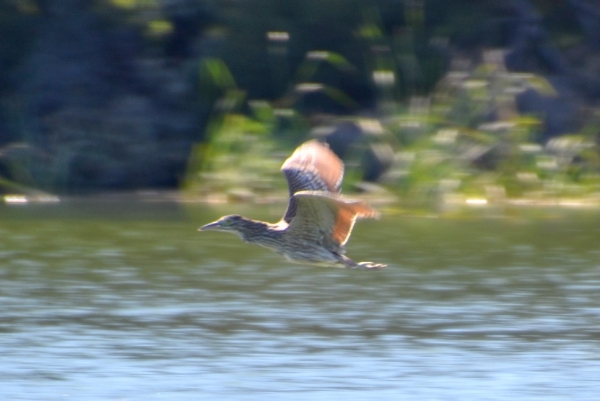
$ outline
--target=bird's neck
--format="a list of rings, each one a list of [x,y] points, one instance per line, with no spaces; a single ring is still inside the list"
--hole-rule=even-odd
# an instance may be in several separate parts
[[[281,235],[281,230],[276,229],[276,225],[250,219],[245,219],[246,223],[243,228],[239,233],[243,240],[250,243],[254,243],[265,246],[269,246],[273,241],[277,241]]]

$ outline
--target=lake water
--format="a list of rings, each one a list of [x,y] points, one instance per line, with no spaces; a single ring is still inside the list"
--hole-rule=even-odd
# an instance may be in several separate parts
[[[237,210],[253,217],[276,220],[283,206],[258,209],[233,205],[212,208],[161,203],[87,201],[41,206],[0,206],[0,395],[7,400],[445,400],[597,400],[600,389],[600,218],[599,212],[549,212],[541,219],[513,218],[448,219],[384,215],[382,220],[358,222],[348,248],[351,258],[390,264],[387,269],[376,271],[311,267],[291,264],[266,250],[245,244],[232,234],[196,232],[197,226]]]

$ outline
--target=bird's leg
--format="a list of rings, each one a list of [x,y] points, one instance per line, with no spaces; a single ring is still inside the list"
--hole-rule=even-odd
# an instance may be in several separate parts
[[[357,268],[378,269],[387,267],[387,265],[370,262],[360,262],[358,263],[344,255],[337,255],[338,261],[346,267],[351,268]]]

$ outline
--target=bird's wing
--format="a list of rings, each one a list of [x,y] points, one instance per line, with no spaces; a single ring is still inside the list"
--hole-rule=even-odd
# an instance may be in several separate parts
[[[287,229],[289,235],[330,246],[339,247],[344,245],[350,236],[352,229],[357,218],[379,218],[379,213],[362,201],[348,200],[336,194],[323,191],[299,191],[293,197],[297,203],[297,213]]]
[[[321,143],[316,140],[311,140],[298,147],[294,152],[283,164],[281,169],[286,177],[288,184],[290,198],[288,208],[283,218],[286,222],[290,223],[296,214],[297,202],[293,195],[300,191],[326,191],[335,193],[339,193],[343,177],[344,169],[343,162],[331,151],[327,145]]]

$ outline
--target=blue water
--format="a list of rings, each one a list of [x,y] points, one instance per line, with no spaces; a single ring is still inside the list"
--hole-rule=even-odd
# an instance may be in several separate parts
[[[469,219],[422,218],[386,215],[378,222],[359,222],[348,247],[351,258],[390,264],[382,271],[317,268],[291,264],[266,250],[241,243],[237,237],[221,233],[197,233],[196,227],[230,211],[160,204],[114,205],[109,206],[14,209],[3,207],[0,231],[0,395],[6,400],[308,400],[597,400],[600,389],[600,259],[598,214],[555,214],[551,218]],[[270,210],[256,210],[257,217],[270,217]]]

